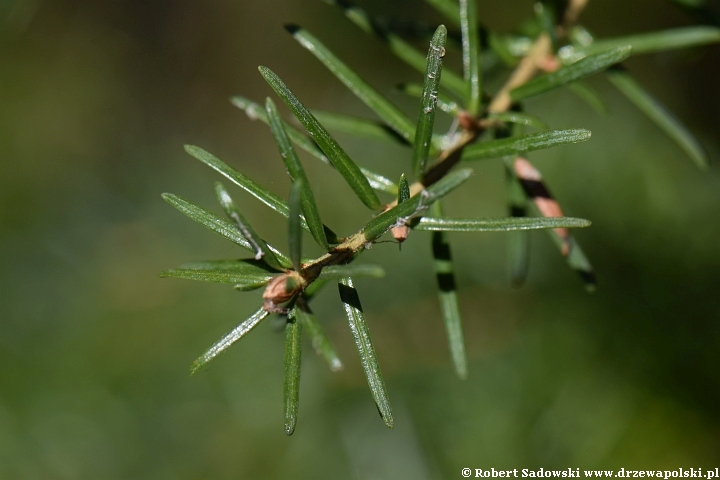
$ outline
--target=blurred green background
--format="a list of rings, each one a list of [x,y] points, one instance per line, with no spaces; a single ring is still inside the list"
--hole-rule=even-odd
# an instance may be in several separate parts
[[[211,185],[219,176],[184,153],[182,145],[189,142],[207,149],[283,197],[290,187],[268,129],[228,103],[230,95],[241,94],[261,102],[270,92],[255,67],[269,65],[310,107],[373,116],[281,28],[286,21],[306,26],[412,116],[417,105],[391,91],[394,84],[420,77],[351,25],[337,10],[316,0],[183,2],[2,0],[0,4],[0,372],[0,479],[91,479],[298,478],[417,479],[460,478],[460,468],[706,468],[720,465],[720,175],[716,164],[704,173],[600,76],[591,80],[607,101],[610,112],[602,117],[565,90],[544,96],[527,105],[555,128],[589,127],[592,141],[531,155],[569,215],[592,219],[593,226],[576,234],[597,269],[600,291],[588,296],[543,231],[533,234],[531,276],[520,291],[508,287],[505,234],[451,234],[470,359],[470,378],[462,383],[453,374],[434,289],[428,234],[416,231],[399,251],[394,244],[378,244],[362,258],[387,267],[386,279],[357,281],[396,417],[396,429],[388,431],[376,413],[335,289],[327,288],[313,304],[347,367],[333,375],[305,343],[298,429],[292,437],[284,436],[282,412],[282,335],[270,319],[193,379],[187,375],[192,359],[258,307],[261,292],[239,293],[226,286],[158,278],[159,271],[192,260],[247,256],[244,251],[188,220],[160,199],[160,192],[174,192],[218,213]],[[632,58],[626,65],[693,130],[718,162],[720,47]],[[667,1],[591,1],[582,19],[599,37],[692,24],[693,18]],[[504,216],[504,176],[498,160],[475,164],[475,177],[447,199],[446,213],[455,216]],[[348,234],[368,219],[368,213],[330,169],[303,155],[325,221],[340,233]],[[409,168],[410,150],[337,136],[356,160],[393,178]],[[532,12],[532,1],[478,2],[483,24],[508,33]],[[239,189],[233,191],[250,221],[276,245],[284,245],[285,222]],[[421,2],[361,2],[370,12],[438,23],[443,19]]]

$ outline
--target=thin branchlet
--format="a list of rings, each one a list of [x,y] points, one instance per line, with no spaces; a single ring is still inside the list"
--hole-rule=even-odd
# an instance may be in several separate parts
[[[235,211],[237,210],[228,195],[221,189],[221,201],[249,246],[243,245],[253,251],[256,261],[263,260],[278,272],[264,278],[267,284],[263,294],[263,307],[252,318],[212,347],[200,360],[198,368],[222,351],[248,331],[270,312],[286,315],[292,320],[298,305],[308,313],[306,300],[315,294],[332,273],[323,269],[336,266],[347,265],[365,250],[370,248],[389,230],[397,243],[407,240],[411,227],[420,230],[479,231],[477,222],[470,226],[470,220],[442,218],[440,204],[433,205],[434,212],[430,217],[422,218],[427,208],[469,177],[473,171],[469,169],[453,169],[461,159],[466,147],[476,141],[487,130],[515,120],[498,119],[498,115],[517,108],[510,93],[531,81],[537,74],[556,70],[562,66],[553,51],[553,41],[566,39],[589,0],[568,0],[555,25],[539,34],[505,82],[489,101],[480,105],[479,100],[483,94],[471,96],[475,101],[468,101],[467,110],[452,109],[455,119],[441,150],[436,154],[434,163],[427,165],[428,149],[423,150],[422,162],[413,163],[413,172],[419,180],[409,186],[404,174],[401,178],[396,199],[380,207],[376,216],[359,231],[339,241],[337,245],[328,249],[324,247],[326,253],[315,259],[301,263],[300,241],[296,241],[297,250],[292,250],[293,238],[300,239],[298,234],[290,240],[294,269],[285,269],[290,260],[285,259],[282,266],[272,266],[277,250],[270,248]],[[352,325],[356,326],[358,347],[366,352],[360,356],[366,364],[368,358],[374,359],[372,365],[364,365],[368,379],[376,402],[389,428],[393,426],[384,386],[364,321],[360,304],[350,278],[342,278],[340,292]],[[524,157],[505,157],[509,174],[522,189],[546,221],[563,215],[560,207],[543,183],[541,174]],[[561,223],[557,220],[579,220],[555,218],[556,222],[541,224],[542,228],[551,228],[560,243],[561,251],[571,265],[586,279],[591,278],[593,286],[594,278],[591,267],[571,237],[567,227],[587,225]],[[361,172],[348,157],[347,164],[339,162],[335,168],[346,168],[351,185],[359,178],[363,180],[362,187],[369,191],[368,199],[363,201],[371,208],[376,208],[381,204],[364,177],[350,169],[348,165]],[[436,263],[441,265],[438,275],[447,280],[448,276],[453,280],[449,251],[442,256],[440,250],[434,251]],[[434,112],[434,105],[438,102],[437,84],[435,90],[425,89],[423,101],[430,99],[431,108],[421,104],[420,115]],[[206,212],[203,223],[218,232],[232,230]],[[299,201],[300,197],[291,195],[290,208],[290,218],[300,218],[300,209],[307,207]],[[430,44],[436,61],[445,55],[445,48]],[[424,141],[432,139],[432,123],[425,131],[427,136],[418,141],[416,145],[428,146]],[[278,211],[284,212],[282,199],[271,199],[270,204],[275,206]],[[538,228],[537,224],[531,225],[516,217],[514,227],[525,225],[525,228]],[[245,108],[250,117],[260,117],[264,112],[251,108]],[[244,178],[238,185],[252,185],[251,191],[257,191],[256,186]],[[455,296],[454,283],[451,290],[448,286],[445,299]],[[224,173],[235,179],[240,175],[228,168]],[[428,76],[431,80],[440,75],[439,70],[432,74],[428,66]],[[293,415],[291,426],[285,430],[292,434],[295,419]],[[448,229],[448,220],[455,222],[455,230]],[[318,282],[305,295],[305,290],[319,278]],[[292,339],[299,341],[300,329]],[[520,147],[512,151],[514,155],[519,155]],[[315,226],[324,227],[318,218]],[[313,119],[317,123],[315,118],[307,110],[307,116]],[[440,26],[437,31],[445,31],[445,26]],[[439,285],[450,285],[446,280]],[[281,149],[284,158],[287,150]],[[458,329],[461,343],[462,331]],[[521,98],[514,91],[515,99]],[[301,232],[298,225],[294,232]],[[298,362],[295,371],[300,372]],[[266,70],[264,75],[273,73]],[[457,302],[454,307],[457,313]]]
[[[461,111],[458,117],[462,131],[454,137],[454,141],[440,152],[435,162],[426,171],[421,181],[413,183],[409,188],[410,196],[424,195],[427,187],[439,181],[459,162],[464,148],[475,141],[486,129],[498,125],[495,121],[472,118],[465,111]],[[552,45],[548,35],[542,32],[535,41],[528,53],[520,62],[508,79],[487,106],[485,114],[507,112],[512,106],[510,91],[528,82],[547,64],[547,58],[552,55]],[[324,267],[349,263],[362,251],[371,247],[376,239],[368,239],[361,231],[349,237],[326,254],[303,265],[300,274],[303,280],[302,284],[295,293],[301,292],[319,276]],[[588,0],[571,0],[568,4],[561,24],[557,26],[557,35],[564,35],[575,22]],[[389,228],[398,242],[404,241],[408,237],[410,219],[419,216],[427,207],[421,200],[416,211],[409,216],[399,217],[394,225]],[[383,211],[390,209],[398,204],[398,199],[383,206]],[[276,286],[268,285],[266,292]],[[441,56],[445,54],[444,47]]]

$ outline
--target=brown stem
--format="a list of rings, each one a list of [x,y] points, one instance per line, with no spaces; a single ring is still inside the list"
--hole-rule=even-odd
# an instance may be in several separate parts
[[[512,103],[510,92],[514,89],[526,83],[533,78],[540,69],[545,58],[552,52],[551,47],[551,40],[547,34],[542,33],[536,40],[528,53],[520,62],[510,77],[493,99],[487,109],[491,113],[498,113],[507,111],[511,107]]]
[[[558,26],[559,34],[558,36],[563,37],[567,34],[572,26],[576,24],[579,17],[582,12],[587,5],[588,0],[570,0],[570,1],[564,13],[564,17],[562,23]]]
[[[548,58],[552,53],[552,44],[548,35],[543,33],[535,41],[527,55],[523,57],[504,85],[495,95],[486,109],[486,113],[500,113],[509,110],[512,105],[510,91],[530,81],[539,71],[544,70]],[[464,147],[476,140],[482,132],[492,124],[474,119],[470,122],[462,122],[463,129],[452,144],[440,153],[438,159],[426,172],[421,182],[415,182],[410,187],[411,196],[416,195],[445,176],[453,166],[460,161]],[[349,237],[342,243],[324,255],[303,265],[301,277],[304,282],[303,289],[318,277],[324,267],[349,262],[366,247],[366,239],[363,230]],[[564,37],[575,22],[589,0],[570,0],[561,24],[557,28],[559,37]],[[396,206],[397,200],[385,206],[385,210]]]

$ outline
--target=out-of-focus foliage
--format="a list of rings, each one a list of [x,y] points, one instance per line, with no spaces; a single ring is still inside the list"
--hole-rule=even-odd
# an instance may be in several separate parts
[[[454,378],[439,317],[428,242],[406,242],[400,255],[394,245],[378,245],[365,255],[387,269],[385,280],[356,280],[392,401],[395,429],[389,432],[377,419],[359,362],[352,355],[342,355],[343,372],[328,373],[324,359],[307,354],[302,366],[303,405],[293,439],[278,433],[282,427],[283,335],[264,323],[207,370],[189,379],[186,368],[196,354],[255,310],[260,294],[240,293],[214,285],[158,279],[157,272],[191,258],[234,258],[246,253],[174,212],[156,194],[174,190],[211,206],[216,174],[184,154],[183,143],[203,145],[280,196],[290,188],[267,126],[250,121],[226,100],[238,92],[260,99],[271,93],[255,69],[266,63],[285,79],[290,72],[309,106],[372,118],[370,113],[321,68],[299,69],[309,58],[279,26],[288,18],[322,34],[372,82],[390,92],[398,77],[417,82],[417,75],[344,22],[336,10],[317,2],[21,2],[29,7],[22,23],[2,33],[0,48],[0,145],[0,266],[0,478],[454,478],[463,467],[528,468],[641,468],[714,467],[720,463],[717,406],[720,399],[720,312],[714,291],[720,282],[720,179],[716,165],[700,173],[656,126],[602,79],[588,80],[608,104],[604,118],[563,90],[533,101],[533,108],[553,129],[588,128],[594,137],[568,154],[556,149],[533,154],[571,215],[593,219],[593,229],[577,233],[596,268],[601,286],[594,296],[585,295],[544,234],[532,234],[533,270],[522,291],[506,288],[505,234],[451,233],[469,358],[467,381]],[[694,132],[717,160],[719,47],[631,58],[626,66]],[[599,37],[681,26],[694,20],[670,2],[640,1],[631,6],[616,0],[590,3],[584,19]],[[446,213],[456,218],[504,215],[501,163],[485,163],[470,181],[475,185],[446,204]],[[370,168],[397,180],[406,166],[387,164],[394,147],[339,136],[345,148]],[[344,231],[369,220],[362,208],[351,211],[333,201],[350,190],[339,184],[316,198],[324,220]],[[273,245],[285,245],[285,222],[263,222],[270,210],[238,192],[236,204]],[[316,303],[327,333],[339,353],[355,349],[340,305]],[[526,2],[479,2],[481,22],[511,30]],[[367,10],[441,22],[431,9],[413,2],[366,2]],[[337,174],[302,157],[310,179]],[[411,116],[416,102],[396,101]]]

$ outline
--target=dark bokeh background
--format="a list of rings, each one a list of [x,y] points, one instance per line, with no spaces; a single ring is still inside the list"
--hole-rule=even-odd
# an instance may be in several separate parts
[[[258,306],[260,293],[238,293],[225,286],[157,278],[158,271],[194,259],[243,257],[246,253],[186,219],[159,198],[169,190],[217,211],[211,187],[218,176],[183,152],[183,143],[201,145],[284,197],[290,187],[267,128],[250,120],[226,100],[237,93],[262,101],[271,92],[255,69],[262,64],[274,68],[311,107],[372,115],[281,28],[288,20],[308,27],[382,91],[415,116],[416,104],[391,92],[393,84],[419,77],[356,29],[333,8],[315,0],[284,1],[147,2],[3,0],[0,9],[0,479],[343,478],[460,478],[460,468],[706,468],[720,465],[720,300],[720,176],[716,165],[701,173],[664,135],[600,77],[590,81],[605,97],[611,112],[601,117],[569,92],[556,92],[528,103],[555,128],[582,127],[593,130],[591,142],[532,155],[569,215],[593,219],[593,227],[576,234],[597,268],[601,289],[587,296],[543,232],[533,234],[532,269],[528,284],[518,292],[508,288],[504,234],[452,234],[471,367],[468,381],[460,382],[453,374],[438,310],[427,235],[415,232],[399,254],[392,244],[377,245],[363,257],[386,266],[389,276],[379,281],[357,280],[396,416],[396,429],[387,431],[376,413],[333,287],[314,303],[347,368],[333,375],[305,344],[299,423],[295,435],[287,439],[282,428],[282,336],[269,320],[195,378],[187,375],[191,360]],[[720,47],[632,58],[626,65],[694,131],[717,161]],[[599,37],[692,24],[694,19],[667,1],[591,1],[583,20]],[[308,157],[306,163],[325,221],[342,234],[355,230],[369,215],[333,172]],[[447,213],[457,216],[504,216],[503,172],[498,162],[477,163],[475,178],[447,200]],[[409,151],[338,136],[356,160],[395,178],[409,166]],[[531,1],[480,2],[482,23],[508,33],[533,10]],[[284,245],[284,221],[249,196],[235,193],[251,221],[275,244]],[[369,11],[440,23],[438,15],[420,2],[364,2]]]

